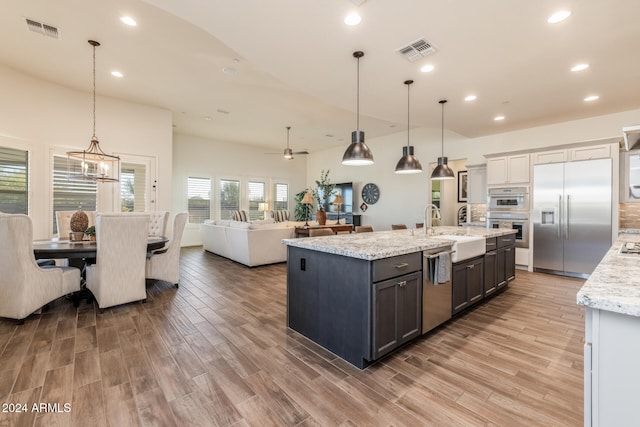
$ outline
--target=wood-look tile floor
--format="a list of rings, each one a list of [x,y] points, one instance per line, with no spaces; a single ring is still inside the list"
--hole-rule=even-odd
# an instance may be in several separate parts
[[[517,277],[503,293],[446,324],[362,372],[285,327],[286,275],[285,263],[251,269],[195,248],[182,249],[182,278],[179,290],[163,282],[148,285],[148,302],[128,304],[99,313],[95,305],[82,303],[78,309],[62,298],[18,327],[13,320],[0,320],[0,426],[302,426],[311,425],[334,426],[390,425],[399,426],[580,426],[583,420],[583,333],[584,311],[574,301],[583,280],[517,271]]]

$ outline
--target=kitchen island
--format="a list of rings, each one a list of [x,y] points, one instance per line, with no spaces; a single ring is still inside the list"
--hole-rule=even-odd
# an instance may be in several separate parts
[[[422,234],[420,230],[400,230],[283,240],[287,245],[287,325],[291,328],[361,369],[420,335],[422,331],[423,254],[437,254],[450,248],[456,242],[436,236],[444,234],[471,235],[488,238],[515,234],[513,229],[493,229],[450,227],[436,227],[434,236]]]
[[[616,241],[577,294],[577,302],[585,307],[584,388],[585,386],[584,402],[585,426],[638,426],[638,411],[640,401],[640,254],[621,254],[620,249],[628,244],[640,249],[640,234],[622,234]]]

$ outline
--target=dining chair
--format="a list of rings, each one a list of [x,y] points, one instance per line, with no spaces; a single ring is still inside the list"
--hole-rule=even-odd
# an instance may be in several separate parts
[[[86,288],[90,290],[97,302],[100,309],[135,301],[146,301],[145,266],[147,248],[149,215],[141,213],[111,214],[103,214],[99,213],[96,217],[96,263],[86,267]]]
[[[146,261],[146,279],[169,281],[174,284],[177,289],[179,287],[180,271],[180,246],[183,233],[188,217],[188,212],[181,212],[175,215],[173,226],[172,237],[169,243],[162,249],[151,254]]]
[[[149,236],[166,236],[166,231],[167,225],[169,221],[169,211],[149,211],[151,212],[144,212],[149,215]]]
[[[356,226],[355,228],[355,232],[358,233],[369,232],[373,232],[373,230],[372,226]]]
[[[392,231],[393,230],[407,229],[407,226],[404,224],[392,224],[391,227]]]
[[[331,228],[322,228],[320,229],[309,229],[309,237],[326,236],[335,235],[335,234]]]
[[[71,267],[57,267],[53,266],[39,267],[35,259],[33,249],[33,226],[30,216],[19,214],[1,214],[0,219],[0,282],[0,317],[17,319],[20,324],[24,323],[25,318],[39,309],[58,298],[79,290],[81,282],[79,269]]]

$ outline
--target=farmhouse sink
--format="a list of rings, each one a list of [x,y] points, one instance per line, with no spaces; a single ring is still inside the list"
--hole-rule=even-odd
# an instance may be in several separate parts
[[[485,254],[486,250],[486,241],[484,237],[474,236],[467,236],[448,234],[446,235],[442,235],[432,236],[436,239],[451,240],[455,241],[452,247],[453,252],[452,255],[452,262],[454,263]]]

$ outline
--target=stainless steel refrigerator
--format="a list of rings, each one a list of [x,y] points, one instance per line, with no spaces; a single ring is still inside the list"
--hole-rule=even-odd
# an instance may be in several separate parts
[[[533,270],[580,277],[588,277],[612,245],[612,159],[598,159],[563,163],[535,165],[533,180]]]

